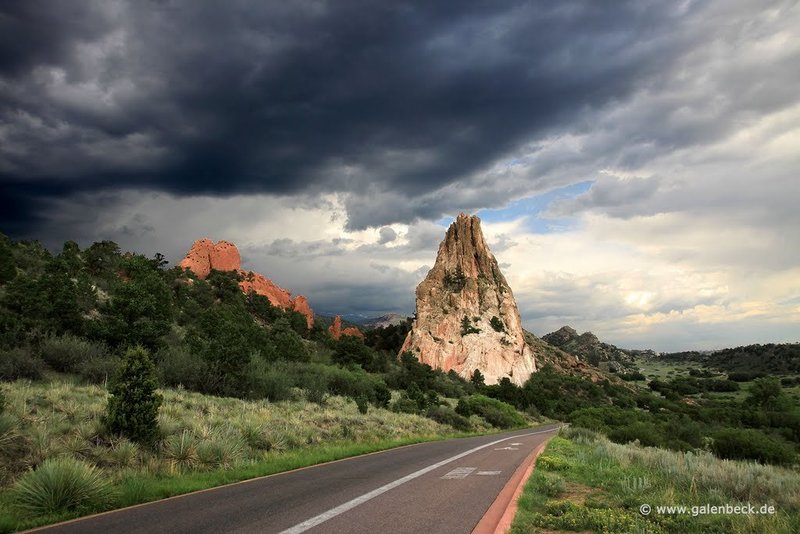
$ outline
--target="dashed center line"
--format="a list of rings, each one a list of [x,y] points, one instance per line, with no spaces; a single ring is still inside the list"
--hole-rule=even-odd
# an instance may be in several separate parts
[[[502,472],[500,471],[478,471],[475,476],[493,476],[498,475]]]

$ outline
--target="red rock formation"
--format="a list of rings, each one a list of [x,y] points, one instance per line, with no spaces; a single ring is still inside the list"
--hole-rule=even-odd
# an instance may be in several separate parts
[[[200,279],[205,279],[212,269],[222,271],[237,271],[243,276],[239,284],[245,293],[254,292],[269,299],[270,303],[278,308],[295,310],[306,316],[307,322],[309,328],[313,327],[314,315],[305,296],[299,295],[293,299],[290,292],[276,285],[269,279],[258,273],[241,270],[241,259],[239,251],[235,245],[227,241],[220,241],[215,244],[209,239],[203,238],[194,243],[184,259],[180,262],[179,266],[190,270]]]
[[[299,295],[293,300],[293,309],[298,312],[306,316],[308,329],[311,329],[313,325],[314,319],[314,315],[305,296]]]
[[[523,384],[536,369],[533,352],[525,339],[517,306],[510,288],[483,237],[479,218],[461,213],[450,227],[440,245],[435,264],[416,290],[416,318],[401,350],[410,351],[422,362],[445,371],[453,370],[467,379],[477,368],[484,375],[487,384],[493,384],[506,377],[518,385]]]
[[[332,338],[338,340],[342,336],[352,336],[364,339],[364,335],[357,327],[347,327],[342,330],[341,316],[337,315],[328,330],[328,331]]]

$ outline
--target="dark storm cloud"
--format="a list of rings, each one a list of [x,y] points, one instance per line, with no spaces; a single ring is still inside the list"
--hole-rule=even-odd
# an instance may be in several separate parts
[[[4,213],[3,225],[19,230],[35,222],[35,205],[40,198],[99,189],[143,188],[181,194],[361,192],[371,188],[383,198],[397,198],[409,206],[365,211],[364,202],[349,202],[351,228],[439,216],[448,199],[418,202],[412,200],[466,177],[533,136],[553,130],[580,113],[627,95],[641,78],[670,63],[678,45],[658,42],[681,21],[669,2],[406,2],[229,2],[222,4],[189,1],[141,2],[44,2],[24,0],[0,5],[0,180],[4,202],[24,207]]]

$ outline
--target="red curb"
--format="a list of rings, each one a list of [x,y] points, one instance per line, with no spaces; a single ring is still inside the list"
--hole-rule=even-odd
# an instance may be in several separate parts
[[[531,475],[535,466],[535,460],[543,451],[549,441],[554,436],[550,436],[532,451],[515,471],[511,478],[473,530],[471,534],[504,534],[509,531],[518,507],[518,500],[523,490],[525,484]]]

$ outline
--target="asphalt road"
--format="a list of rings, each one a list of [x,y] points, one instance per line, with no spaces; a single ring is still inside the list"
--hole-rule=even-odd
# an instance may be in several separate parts
[[[493,435],[420,444],[353,458],[248,481],[89,517],[40,529],[44,532],[93,534],[124,533],[297,533],[466,533],[471,532],[517,468],[530,453],[558,428],[552,426]]]

